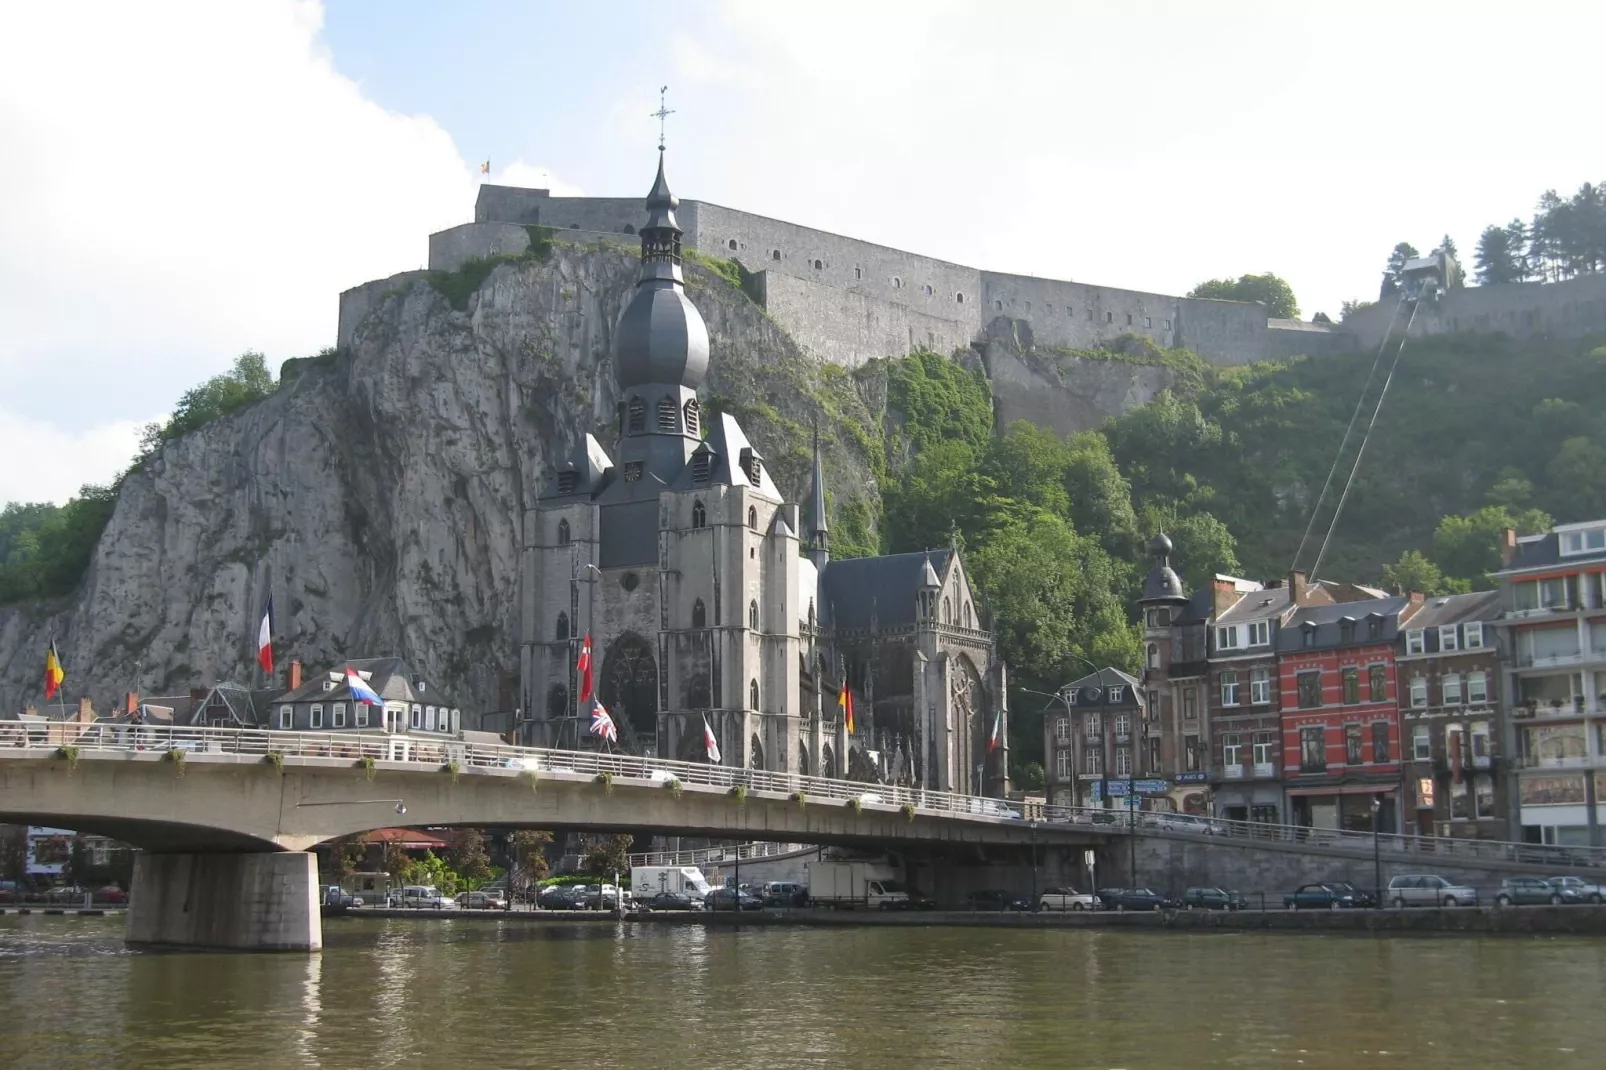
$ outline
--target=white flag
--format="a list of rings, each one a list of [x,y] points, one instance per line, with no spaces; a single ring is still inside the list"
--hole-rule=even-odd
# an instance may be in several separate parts
[[[705,716],[704,721],[704,738],[707,757],[710,762],[717,763],[721,762],[721,755],[716,738]]]

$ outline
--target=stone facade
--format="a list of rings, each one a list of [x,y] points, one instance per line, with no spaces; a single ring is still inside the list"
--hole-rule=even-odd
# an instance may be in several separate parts
[[[1606,331],[1606,276],[1586,276],[1555,283],[1532,282],[1450,289],[1438,302],[1421,302],[1409,336],[1422,337],[1463,332],[1484,333],[1501,332],[1518,338],[1546,335],[1571,338]],[[1405,315],[1395,298],[1387,298],[1346,317],[1340,325],[1363,351],[1377,348],[1386,336],[1403,328]]]

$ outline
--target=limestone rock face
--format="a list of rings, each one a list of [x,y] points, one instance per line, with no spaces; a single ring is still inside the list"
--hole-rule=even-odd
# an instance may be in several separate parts
[[[68,705],[88,694],[100,709],[127,690],[169,695],[227,680],[264,687],[255,664],[255,633],[263,602],[273,591],[279,664],[296,657],[312,670],[350,658],[392,654],[406,657],[469,711],[511,708],[517,653],[516,602],[521,515],[576,438],[588,430],[612,444],[616,393],[609,354],[615,322],[635,283],[636,257],[630,248],[557,242],[548,257],[499,264],[457,310],[429,280],[409,272],[367,297],[368,311],[333,362],[311,364],[265,401],[185,436],[128,476],[84,582],[73,596],[48,604],[0,608],[0,700],[10,709],[41,702],[42,653],[54,633],[66,665]],[[705,405],[736,411],[789,499],[804,500],[809,462],[808,426],[819,419],[836,511],[855,498],[880,504],[866,449],[871,418],[850,385],[822,386],[819,371],[743,292],[708,270],[687,264],[688,287],[710,329],[712,368]]]
[[[992,329],[975,348],[993,391],[996,426],[1002,431],[1017,420],[1025,420],[1064,436],[1101,426],[1105,420],[1150,401],[1176,381],[1176,372],[1163,364],[1124,359],[1094,359],[1073,354],[1037,351],[1029,338],[1007,330]]]

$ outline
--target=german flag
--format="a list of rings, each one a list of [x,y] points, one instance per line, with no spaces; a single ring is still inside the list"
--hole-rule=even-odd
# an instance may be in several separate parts
[[[848,682],[844,676],[839,693],[839,700],[838,705],[842,712],[842,718],[847,733],[851,734],[855,731],[853,702]]]
[[[47,652],[44,677],[44,688],[47,701],[55,697],[65,679],[65,675],[54,639],[52,638]]]

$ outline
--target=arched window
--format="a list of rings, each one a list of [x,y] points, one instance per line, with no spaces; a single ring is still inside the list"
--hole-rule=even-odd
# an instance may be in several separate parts
[[[626,224],[623,229],[624,233],[632,235],[636,233],[634,226],[631,224]]]
[[[645,402],[637,396],[630,399],[627,406],[627,431],[632,434],[644,432],[646,411]]]
[[[557,619],[555,634],[555,639],[559,641],[569,640],[570,636],[570,621],[566,612],[560,612]]]
[[[569,522],[565,519],[560,519],[557,531],[557,541],[558,545],[568,545],[571,540],[571,532]]]
[[[1158,648],[1156,644],[1150,643],[1147,647],[1147,667],[1151,669],[1159,668],[1159,663]]]
[[[962,609],[963,615],[963,623],[964,627],[969,628],[973,627],[971,607],[969,603],[965,602]]]
[[[751,738],[751,751],[749,765],[750,769],[759,770],[765,769],[764,753],[760,737],[755,733]]]
[[[996,298],[993,302],[993,306],[996,311],[1001,311],[1003,307],[1002,301]]]
[[[684,420],[686,433],[690,435],[697,435],[699,431],[700,409],[698,400],[694,397],[687,400],[683,407]]]
[[[854,267],[854,274],[855,280],[862,280],[862,268],[858,267]]]
[[[738,249],[738,243],[736,239],[733,238],[728,240],[728,249],[733,250],[733,251]]]
[[[780,250],[774,249],[771,254],[772,261],[780,261],[782,258],[782,254]]]
[[[894,276],[892,282],[895,289],[901,289],[903,285],[903,281],[900,277]]]
[[[951,604],[951,599],[945,596],[943,600],[942,611],[942,622],[946,624],[953,623]]]
[[[755,678],[750,680],[749,699],[750,697],[750,709],[755,710],[759,709],[759,686]]]
[[[956,303],[963,304],[965,300],[965,296],[961,291],[956,294]]]
[[[815,259],[813,262],[813,268],[818,271],[823,269],[823,262],[819,259]]]
[[[667,396],[660,399],[657,405],[657,428],[660,433],[675,433],[677,428],[678,407],[673,399]]]
[[[809,763],[809,753],[806,746],[800,744],[798,761],[799,765],[798,772],[805,776],[812,775]]]
[[[748,510],[748,525],[752,530],[757,530],[758,526],[758,520],[756,507],[750,506]]]
[[[756,600],[751,600],[749,608],[749,629],[757,632],[759,628],[759,610]]]
[[[923,287],[925,295],[930,296],[934,295],[934,288],[929,284],[927,284]]]
[[[704,504],[699,500],[694,500],[692,511],[692,515],[691,524],[694,529],[699,529],[706,526],[706,510]]]
[[[700,598],[695,600],[692,610],[692,628],[702,628],[706,627],[706,608],[704,602]]]
[[[830,744],[825,744],[822,750],[822,756],[819,776],[831,778],[836,776],[834,750]]]

